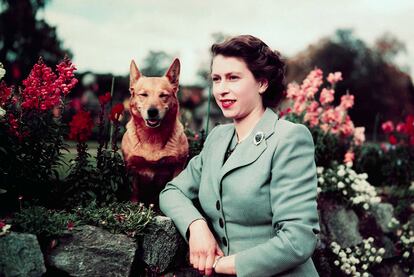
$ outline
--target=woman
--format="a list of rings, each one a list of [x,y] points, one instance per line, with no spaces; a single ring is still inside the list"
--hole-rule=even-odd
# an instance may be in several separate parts
[[[259,39],[248,35],[242,35],[212,46],[213,58],[211,68],[214,96],[225,117],[233,119],[233,123],[219,126],[211,131],[200,154],[192,159],[185,170],[167,185],[160,195],[160,208],[167,216],[171,217],[180,232],[189,243],[191,264],[202,273],[209,275],[213,272],[241,276],[318,276],[311,257],[316,245],[319,228],[316,199],[317,192],[316,169],[314,161],[314,146],[312,136],[305,126],[280,119],[270,108],[280,101],[284,92],[284,65],[278,53],[273,51]],[[198,210],[192,203],[198,199],[200,206]]]

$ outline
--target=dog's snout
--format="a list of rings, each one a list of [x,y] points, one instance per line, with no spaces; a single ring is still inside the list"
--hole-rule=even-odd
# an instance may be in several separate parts
[[[159,113],[158,109],[154,108],[150,108],[149,110],[148,108],[147,114],[148,112],[148,117],[151,118],[157,118],[159,114]]]

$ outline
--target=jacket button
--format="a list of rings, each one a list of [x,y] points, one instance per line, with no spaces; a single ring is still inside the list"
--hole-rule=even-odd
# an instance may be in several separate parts
[[[217,210],[220,210],[220,204],[219,200],[217,200],[216,205]]]
[[[227,246],[227,241],[225,237],[222,238],[222,239],[224,246],[228,247]]]
[[[224,226],[224,222],[222,218],[219,219],[219,224],[222,229]]]

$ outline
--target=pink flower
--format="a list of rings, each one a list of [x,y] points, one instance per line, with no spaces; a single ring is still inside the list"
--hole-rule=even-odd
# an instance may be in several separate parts
[[[350,150],[348,150],[344,157],[344,163],[353,162],[353,161],[355,158],[355,154]]]
[[[344,137],[348,137],[352,135],[354,132],[354,127],[353,123],[350,119],[349,116],[347,116],[345,122],[341,124],[340,129],[341,133]]]
[[[340,106],[344,108],[344,109],[348,109],[353,107],[354,103],[354,97],[355,96],[348,94],[341,96],[341,101]]]
[[[313,99],[314,96],[323,82],[323,71],[317,68],[310,72],[303,82],[300,88],[303,93],[306,97],[308,100]]]
[[[405,129],[406,124],[401,122],[399,123],[398,123],[396,127],[396,131],[399,133],[405,133],[405,131],[406,127]]]
[[[319,100],[320,100],[321,104],[324,105],[331,103],[334,99],[334,93],[335,91],[331,89],[327,89],[326,88],[322,89]]]
[[[68,221],[67,225],[67,229],[70,231],[72,231],[74,227],[74,223],[72,221]]]
[[[389,121],[384,122],[381,126],[381,127],[385,134],[389,133],[393,131],[394,131],[394,126],[393,122],[389,120]]]
[[[343,80],[342,77],[342,73],[340,72],[337,72],[333,73],[329,73],[328,78],[327,76],[327,81],[333,85],[337,83],[339,81]]]
[[[354,143],[357,145],[362,145],[365,141],[365,127],[356,127],[354,130]]]

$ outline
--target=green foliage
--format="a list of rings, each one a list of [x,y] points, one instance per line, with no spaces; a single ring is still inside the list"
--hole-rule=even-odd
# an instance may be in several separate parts
[[[23,113],[21,132],[26,134],[20,139],[9,135],[6,128],[0,128],[0,137],[1,145],[5,145],[0,150],[0,179],[4,189],[6,189],[15,199],[19,195],[24,195],[26,199],[35,199],[40,200],[43,204],[53,201],[52,192],[56,190],[56,185],[60,180],[56,169],[63,164],[62,152],[68,149],[63,139],[64,127],[59,120],[53,116],[51,111],[46,111],[35,115],[28,113]]]
[[[93,200],[90,204],[83,208],[79,208],[75,211],[83,223],[98,226],[108,230],[113,233],[122,233],[132,237],[136,237],[142,235],[146,226],[150,223],[155,214],[151,205],[148,209],[142,204],[128,202],[122,203],[113,203],[104,206],[100,206]]]
[[[23,209],[14,215],[12,222],[12,228],[16,231],[34,234],[42,238],[50,239],[51,238],[61,236],[68,233],[68,223],[74,223],[75,225],[79,222],[77,216],[73,214],[67,213],[63,211],[52,211],[40,206],[33,206]]]
[[[186,128],[185,132],[188,139],[189,147],[189,156],[188,161],[193,157],[199,154],[201,151],[203,147],[206,137],[205,131],[201,130],[200,132],[196,132],[192,130]]]

